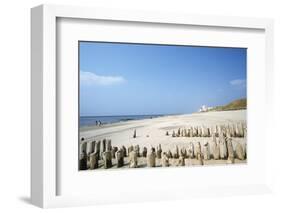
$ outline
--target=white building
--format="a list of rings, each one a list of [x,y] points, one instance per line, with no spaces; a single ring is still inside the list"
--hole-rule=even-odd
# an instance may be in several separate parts
[[[212,109],[214,107],[209,107],[205,105],[202,105],[199,110],[199,112],[206,112]]]

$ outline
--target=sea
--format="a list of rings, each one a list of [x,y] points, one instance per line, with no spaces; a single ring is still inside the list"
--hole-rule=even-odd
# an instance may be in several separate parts
[[[98,123],[96,122],[101,122],[101,124],[106,124],[122,122],[127,121],[133,120],[150,119],[163,116],[165,115],[157,115],[153,114],[155,115],[134,115],[108,116],[80,116],[80,127],[94,126]]]

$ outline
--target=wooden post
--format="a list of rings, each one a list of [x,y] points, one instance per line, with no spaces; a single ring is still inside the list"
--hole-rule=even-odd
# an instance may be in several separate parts
[[[234,152],[232,143],[232,139],[231,138],[227,138],[226,142],[227,142],[228,157],[228,162],[230,163],[234,163]]]
[[[155,150],[153,147],[147,156],[147,166],[150,167],[155,167],[156,165],[156,157]]]
[[[210,158],[210,153],[209,144],[210,143],[206,142],[203,147],[203,159],[205,160],[209,160]]]
[[[89,168],[92,169],[97,169],[99,164],[98,163],[98,159],[99,161],[98,157],[98,153],[96,151],[95,153],[91,153],[89,157]]]
[[[137,159],[137,153],[135,151],[131,151],[130,153],[129,151],[129,168],[137,168],[138,164]]]
[[[162,167],[168,167],[169,165],[169,158],[167,153],[165,151],[162,155],[162,160],[161,158],[162,163]]]
[[[104,168],[107,169],[112,167],[112,160],[111,151],[105,151],[104,153],[103,151],[103,156]]]
[[[117,156],[115,156],[116,158],[117,164],[117,168],[122,167],[124,164],[124,154],[122,149],[121,149],[117,151],[115,155]]]

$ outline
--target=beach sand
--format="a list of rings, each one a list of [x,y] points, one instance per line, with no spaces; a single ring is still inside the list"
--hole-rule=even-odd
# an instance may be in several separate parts
[[[172,132],[175,131],[176,133],[179,128],[186,128],[200,126],[213,127],[217,125],[223,125],[240,123],[241,122],[246,123],[246,110],[237,110],[235,111],[230,111],[210,112],[176,115],[165,116],[149,119],[126,121],[112,124],[108,124],[101,126],[84,127],[80,129],[80,138],[84,138],[87,141],[97,141],[110,138],[112,146],[120,147],[123,145],[127,147],[132,146],[139,145],[141,151],[144,146],[149,150],[151,146],[155,147],[160,144],[164,153],[171,149],[172,153],[176,148],[177,145],[179,149],[187,146],[191,142],[200,142],[202,146],[205,142],[209,142],[213,139],[210,137],[172,137]],[[246,145],[246,138],[236,138],[232,138],[234,151],[236,143],[239,142]],[[226,160],[208,160],[208,162],[204,162],[204,164],[222,164],[226,163]],[[235,163],[245,163],[247,160],[241,161],[235,158]],[[190,162],[193,166],[197,164],[196,159]],[[132,137],[136,129],[136,138]],[[169,136],[165,135],[168,130]],[[142,162],[141,157],[139,162]],[[186,162],[187,166],[188,162]]]

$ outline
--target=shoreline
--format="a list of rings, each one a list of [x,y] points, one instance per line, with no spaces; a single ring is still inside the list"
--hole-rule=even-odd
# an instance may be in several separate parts
[[[124,124],[125,126],[125,124],[129,124],[130,122],[141,121],[149,120],[165,117],[170,116],[174,116],[172,115],[160,115],[162,116],[158,115],[160,116],[150,118],[136,119],[132,119],[128,120],[120,121],[109,123],[102,124],[101,126],[95,125],[96,124],[90,125],[80,126],[79,129],[79,131],[85,131],[98,129],[110,127],[117,126]],[[122,117],[120,116],[111,116],[114,117]],[[141,114],[140,116],[142,116]]]
[[[164,117],[176,115],[183,115],[181,114],[176,114],[170,115],[172,114],[169,114],[165,115],[128,115],[104,116],[81,116],[84,117],[96,117],[94,118],[103,117],[133,117],[144,116],[148,116],[140,119],[133,119],[121,120],[114,122],[110,122],[101,124],[100,126],[95,124],[89,125],[80,125],[79,129],[80,131],[84,131],[93,129],[97,129],[105,127],[120,125],[125,124],[128,122],[139,121],[155,119],[162,117]]]
[[[95,124],[91,125],[79,126],[79,132],[83,132],[88,131],[95,130],[112,127],[125,125],[137,122],[140,122],[149,120],[153,120],[161,118],[177,117],[186,116],[198,115],[213,114],[224,112],[230,112],[243,111],[247,111],[247,109],[241,109],[237,110],[233,110],[219,111],[199,112],[195,112],[186,114],[171,114],[163,115],[156,117],[150,118],[136,119],[124,121],[120,121],[116,122],[102,124],[101,126],[93,125]],[[116,116],[114,117],[119,117],[120,116]],[[98,117],[97,115],[96,117]],[[106,117],[105,115],[104,117]],[[113,117],[115,116],[111,116]]]

